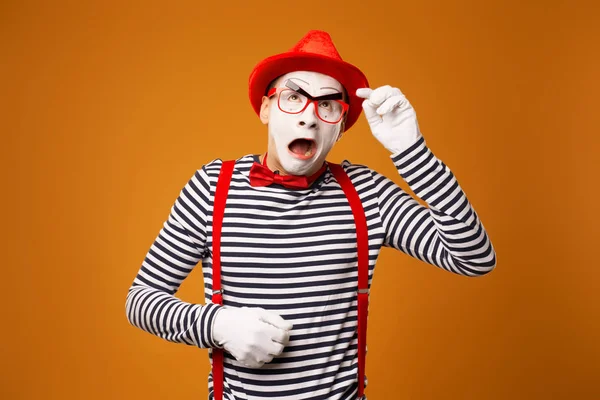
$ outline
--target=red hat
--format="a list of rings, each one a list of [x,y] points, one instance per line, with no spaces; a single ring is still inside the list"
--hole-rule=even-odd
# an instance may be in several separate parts
[[[309,71],[318,72],[332,77],[341,83],[346,90],[349,98],[349,108],[345,126],[346,132],[356,122],[362,110],[362,99],[355,95],[358,88],[368,87],[368,82],[365,76],[357,67],[342,60],[333,43],[330,36],[327,32],[316,30],[311,30],[293,47],[287,52],[266,58],[256,65],[249,78],[249,93],[250,101],[255,112],[259,115],[262,99],[268,86],[273,80],[287,73],[297,71]]]

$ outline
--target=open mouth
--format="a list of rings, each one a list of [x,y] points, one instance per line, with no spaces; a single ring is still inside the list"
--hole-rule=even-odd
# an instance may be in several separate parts
[[[315,155],[317,146],[315,141],[311,139],[302,138],[293,140],[288,146],[288,151],[295,157],[304,160],[310,159]]]

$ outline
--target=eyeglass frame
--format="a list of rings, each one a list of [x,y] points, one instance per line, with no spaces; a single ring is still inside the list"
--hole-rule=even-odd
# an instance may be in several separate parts
[[[290,89],[306,97],[308,100],[305,105],[300,111],[294,112],[287,111],[282,109],[279,103],[280,97],[277,99],[278,108],[283,112],[290,114],[299,114],[305,111],[309,104],[314,103],[317,117],[322,121],[329,124],[337,124],[343,119],[349,108],[349,104],[340,99],[343,98],[343,93],[340,92],[314,97],[309,94],[303,89],[291,80],[288,80],[285,85],[287,87],[272,88],[267,92],[267,97],[270,98],[279,91]],[[334,122],[327,121],[322,118],[321,117],[318,111],[318,102],[323,100],[330,100],[335,101],[341,104],[343,109],[339,119]]]

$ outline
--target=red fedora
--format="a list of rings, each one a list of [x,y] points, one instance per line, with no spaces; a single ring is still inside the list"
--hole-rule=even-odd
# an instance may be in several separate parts
[[[334,45],[330,36],[327,32],[316,30],[311,30],[293,47],[289,51],[266,58],[256,65],[249,77],[249,95],[251,104],[255,112],[259,115],[262,98],[266,93],[267,86],[276,78],[287,73],[295,71],[312,71],[322,73],[332,77],[341,83],[346,90],[349,97],[349,108],[345,128],[346,132],[356,122],[362,110],[362,99],[356,96],[356,89],[369,86],[366,76],[356,67],[342,60]]]

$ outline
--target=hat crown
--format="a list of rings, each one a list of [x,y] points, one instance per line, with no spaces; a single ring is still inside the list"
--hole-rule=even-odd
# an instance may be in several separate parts
[[[342,60],[330,36],[327,32],[318,30],[311,30],[297,43],[290,50],[290,52],[311,53],[320,55],[339,60]]]

